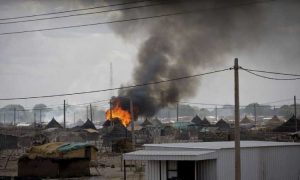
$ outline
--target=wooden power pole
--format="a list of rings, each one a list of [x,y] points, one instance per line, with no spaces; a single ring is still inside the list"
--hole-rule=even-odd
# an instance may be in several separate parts
[[[177,107],[175,108],[177,108],[176,113],[176,118],[178,123],[179,119],[179,103],[177,103]]]
[[[298,124],[297,120],[298,122],[297,117],[297,107],[296,96],[294,96],[294,107],[295,121],[295,129],[297,133],[298,129],[298,125],[297,122]]]
[[[66,128],[66,104],[64,99],[64,115],[63,113],[64,117],[64,120],[63,127]]]
[[[257,126],[257,117],[256,104],[254,102],[254,114],[255,122],[255,126]]]
[[[239,120],[240,122],[239,97],[239,67],[238,60],[239,59],[235,58],[234,65],[234,81],[235,107],[235,180],[241,180],[241,165],[240,148],[240,124]]]
[[[16,123],[16,108],[14,108],[14,120],[13,124],[15,127]]]
[[[131,132],[132,136],[132,145],[134,151],[135,148],[135,140],[134,125],[134,119],[133,104],[131,97],[130,100],[130,106],[131,120],[131,126],[132,134]]]
[[[93,122],[93,114],[92,105],[90,103],[90,114],[91,122]]]

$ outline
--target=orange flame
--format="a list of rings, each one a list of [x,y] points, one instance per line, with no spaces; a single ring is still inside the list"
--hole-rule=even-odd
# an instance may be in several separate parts
[[[126,127],[130,124],[131,120],[131,116],[129,112],[121,108],[122,107],[118,104],[120,104],[118,101],[117,103],[110,111],[110,109],[106,111],[106,119],[110,121],[112,116],[112,119],[117,118],[121,121],[122,124]]]

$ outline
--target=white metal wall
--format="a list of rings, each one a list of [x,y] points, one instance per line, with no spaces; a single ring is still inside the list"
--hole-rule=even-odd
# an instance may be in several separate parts
[[[146,174],[146,180],[166,180],[166,161],[161,161],[161,179],[160,177],[160,173],[159,166],[160,168],[159,161],[147,161],[146,166],[145,172]]]
[[[242,179],[245,180],[300,180],[300,146],[286,146],[284,147],[271,147],[249,148],[242,148],[241,153]],[[224,149],[219,151],[218,150],[217,167],[217,180],[230,180],[234,179],[234,149]]]
[[[197,164],[197,180],[217,180],[216,160],[206,160],[202,161],[198,161]]]

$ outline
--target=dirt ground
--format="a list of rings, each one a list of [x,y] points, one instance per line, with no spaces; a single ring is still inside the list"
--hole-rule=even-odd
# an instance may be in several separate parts
[[[73,178],[65,178],[68,179],[82,179],[91,180],[95,179],[100,180],[119,180],[124,179],[124,168],[121,154],[103,153],[98,153],[98,161],[92,164],[93,167],[90,168],[91,176],[87,177]],[[0,151],[0,177],[7,176],[13,177],[17,175],[17,165],[18,159],[24,152],[21,150],[7,150],[3,151]],[[127,180],[144,180],[144,166],[143,162],[137,161],[126,161],[126,176]]]

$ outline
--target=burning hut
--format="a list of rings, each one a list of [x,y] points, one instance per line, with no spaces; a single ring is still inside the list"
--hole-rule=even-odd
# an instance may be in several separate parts
[[[51,121],[46,125],[45,129],[52,128],[64,128],[55,120],[54,116]]]
[[[131,132],[129,132],[125,126],[124,127],[120,120],[115,119],[113,120],[114,124],[111,131],[108,132],[102,136],[103,140],[103,143],[108,146],[110,146],[117,143],[119,141],[124,139],[128,139],[131,138]]]

